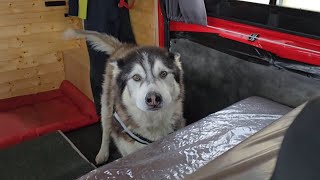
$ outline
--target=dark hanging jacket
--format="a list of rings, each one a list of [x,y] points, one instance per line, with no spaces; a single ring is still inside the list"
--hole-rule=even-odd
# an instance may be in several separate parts
[[[118,7],[119,0],[89,0],[88,3],[87,13],[87,17],[84,21],[84,28],[87,30],[92,30],[108,34],[113,36],[117,38],[122,42],[135,43],[135,40],[132,29],[128,9]],[[90,79],[92,91],[97,110],[98,115],[100,115],[101,106],[100,101],[102,90],[103,75],[105,70],[105,66],[107,61],[108,55],[94,50],[87,44],[90,60]],[[78,0],[69,0],[69,15],[76,15],[78,3],[77,4]]]

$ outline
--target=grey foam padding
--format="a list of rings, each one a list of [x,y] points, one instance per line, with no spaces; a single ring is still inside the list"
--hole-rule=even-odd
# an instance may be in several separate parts
[[[0,179],[3,180],[63,180],[69,180],[74,179],[94,169],[94,166],[87,161],[69,141],[65,138],[63,134],[59,132],[55,132],[48,135],[42,136],[36,139],[22,143],[17,145],[0,151]]]
[[[184,76],[186,92],[185,109],[185,117],[189,124],[204,117],[209,114],[222,109],[236,102],[251,96],[258,96],[267,98],[277,102],[291,107],[295,107],[301,104],[311,98],[320,95],[320,82],[302,75],[287,71],[278,69],[271,66],[266,66],[249,62],[196,43],[183,39],[173,39],[171,42],[171,51],[180,52],[184,71]]]
[[[249,97],[226,108],[210,115],[184,128],[180,129],[134,153],[112,162],[93,171],[79,178],[79,180],[114,179],[144,179],[148,180],[173,179],[183,179],[185,175],[192,173],[202,166],[215,159],[240,143],[246,139],[280,118],[292,109],[288,107],[261,97]]]

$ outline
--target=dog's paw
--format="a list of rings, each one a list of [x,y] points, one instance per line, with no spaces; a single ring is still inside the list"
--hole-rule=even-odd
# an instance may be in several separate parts
[[[101,164],[107,161],[109,157],[109,151],[100,150],[98,154],[97,155],[95,160],[97,165]]]

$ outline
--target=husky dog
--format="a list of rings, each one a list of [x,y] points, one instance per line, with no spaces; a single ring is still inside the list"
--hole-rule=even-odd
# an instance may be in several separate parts
[[[95,50],[110,54],[104,75],[103,90],[101,98],[101,120],[103,133],[101,147],[96,159],[96,163],[100,164],[108,160],[109,154],[109,148],[110,136],[112,137],[120,153],[125,156],[167,135],[175,130],[185,126],[185,121],[183,117],[183,105],[184,95],[183,72],[180,60],[180,54],[169,52],[161,48],[150,46],[139,46],[131,44],[122,43],[114,37],[93,31],[75,30],[69,30],[64,33],[67,38],[86,38]]]

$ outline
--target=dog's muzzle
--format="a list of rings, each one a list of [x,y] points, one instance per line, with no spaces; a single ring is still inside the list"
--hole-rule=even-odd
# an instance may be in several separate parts
[[[160,108],[162,104],[162,98],[161,94],[160,94],[156,92],[151,92],[147,93],[147,94],[145,98],[145,102],[147,106],[148,106],[150,110],[156,110]]]

